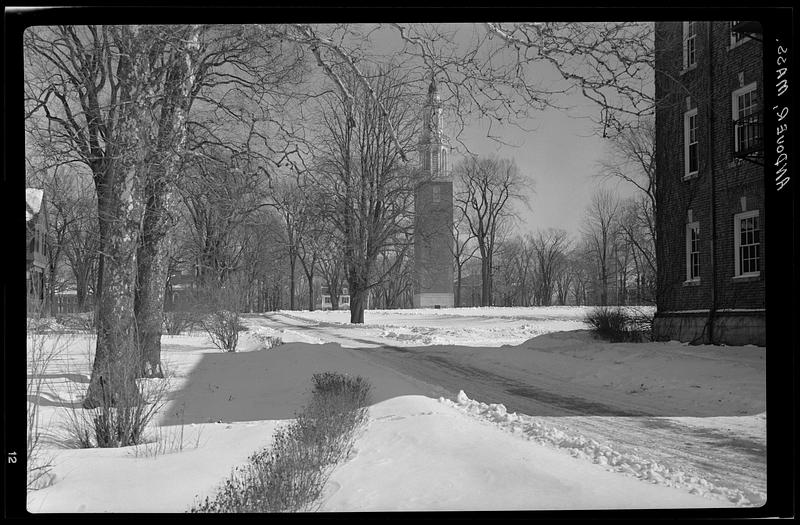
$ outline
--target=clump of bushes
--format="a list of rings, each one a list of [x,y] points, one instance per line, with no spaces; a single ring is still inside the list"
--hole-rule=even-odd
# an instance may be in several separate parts
[[[164,378],[141,378],[138,347],[135,351],[122,352],[119,358],[112,363],[108,363],[102,371],[99,381],[100,394],[90,402],[87,398],[82,405],[74,405],[68,409],[65,427],[70,444],[78,448],[115,448],[142,444],[145,440],[144,432],[157,413],[167,402],[171,381],[167,372]]]
[[[284,343],[281,337],[273,335],[275,332],[267,328],[259,327],[250,332],[253,338],[257,340],[262,345],[264,349],[270,349],[281,345]]]
[[[96,330],[95,318],[94,311],[79,313],[63,314],[56,316],[56,323],[68,332],[92,332]]]
[[[241,291],[235,286],[226,286],[212,285],[194,292],[194,302],[196,306],[200,327],[207,333],[212,343],[221,350],[228,352],[236,352],[240,332],[248,329],[241,321],[240,308]]]
[[[297,417],[294,422],[281,428],[275,433],[272,447],[253,454],[246,465],[236,468],[213,499],[207,498],[189,511],[195,513],[293,512],[314,510],[318,500],[334,466],[349,455],[358,429],[366,422],[371,386],[365,379],[329,372],[312,376],[313,385],[311,402]]]
[[[195,328],[197,321],[196,316],[192,312],[184,311],[171,311],[163,313],[163,327],[165,332],[169,335],[179,335],[183,333],[186,333]]]
[[[209,336],[212,343],[218,348],[227,352],[235,352],[237,348],[239,333],[242,327],[240,321],[238,312],[229,310],[218,310],[203,317],[200,323],[203,328]]]
[[[612,342],[642,342],[651,340],[653,315],[630,308],[601,306],[593,309],[587,313],[585,320],[593,329],[598,336]]]
[[[26,417],[27,490],[36,490],[49,485],[52,481],[51,471],[53,467],[53,458],[43,452],[41,443],[42,433],[40,425],[40,407],[45,389],[46,378],[52,373],[51,365],[67,347],[71,342],[71,337],[58,333],[52,333],[52,326],[36,310],[28,320],[26,343],[27,378],[26,387],[27,406]]]

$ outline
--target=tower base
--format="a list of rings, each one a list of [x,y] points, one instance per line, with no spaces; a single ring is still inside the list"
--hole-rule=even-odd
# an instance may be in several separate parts
[[[454,307],[454,293],[420,293],[418,294],[414,294],[413,300],[414,308],[450,308]]]

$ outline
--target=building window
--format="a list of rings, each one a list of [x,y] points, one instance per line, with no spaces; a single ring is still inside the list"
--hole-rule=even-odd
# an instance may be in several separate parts
[[[699,280],[700,276],[699,271],[700,267],[699,232],[699,222],[694,222],[686,225],[686,281],[693,281]]]
[[[685,175],[687,177],[697,174],[698,170],[699,162],[698,158],[699,150],[697,132],[697,108],[689,111],[684,114],[684,143]]]
[[[757,92],[757,83],[752,83],[732,92],[732,116],[734,123],[734,152],[740,154],[745,154],[761,149],[761,114]]]
[[[732,48],[750,39],[745,33],[740,33],[732,30],[736,25],[740,23],[740,21],[730,21],[731,34],[730,47]]]
[[[696,66],[696,51],[697,33],[696,22],[683,22],[683,69],[686,70],[695,66]]]
[[[447,170],[447,150],[444,148],[442,148],[440,157],[441,159],[441,166],[440,173],[445,174]]]
[[[432,195],[432,199],[433,203],[439,203],[441,200],[441,187],[437,185],[434,185],[432,189],[433,191]]]
[[[756,210],[738,214],[734,216],[735,272],[735,276],[752,276],[759,275],[760,271],[760,229],[759,212]]]

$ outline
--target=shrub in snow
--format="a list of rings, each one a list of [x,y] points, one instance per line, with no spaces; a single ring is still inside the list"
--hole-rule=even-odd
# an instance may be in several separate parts
[[[251,335],[266,349],[270,349],[282,345],[283,341],[281,337],[272,335],[275,331],[261,327],[251,332]]]
[[[56,317],[56,322],[67,331],[76,332],[92,332],[96,329],[94,313],[92,312],[86,312],[82,313],[63,314]]]
[[[62,353],[69,343],[68,336],[51,332],[52,328],[48,320],[34,312],[32,316],[28,318],[28,324],[26,341],[27,359],[27,375],[26,392],[27,396],[26,427],[27,490],[35,490],[49,485],[51,481],[52,458],[43,454],[41,450],[40,412],[39,410],[43,392],[45,379],[48,375],[48,370],[51,363]]]
[[[358,428],[365,422],[371,387],[362,377],[353,377],[327,372],[313,375],[312,401],[297,417],[294,423],[281,428],[275,433],[272,447],[252,454],[247,465],[236,468],[213,499],[207,498],[189,511],[196,513],[273,512],[290,512],[314,510],[333,466],[348,454]]]
[[[202,318],[201,325],[208,335],[214,345],[220,349],[229,352],[235,352],[238,342],[238,337],[241,325],[238,313],[233,311],[225,310],[221,310],[210,313]]]
[[[223,286],[215,285],[196,291],[194,301],[201,316],[200,324],[203,329],[210,337],[212,344],[227,352],[235,352],[238,342],[238,332],[248,330],[242,323],[240,317],[240,303],[243,293],[233,284]]]
[[[137,350],[120,352],[120,358],[109,364],[107,369],[103,370],[99,381],[101,395],[87,407],[79,405],[67,409],[66,428],[69,438],[73,445],[82,448],[112,448],[142,444],[145,440],[143,433],[155,415],[166,403],[170,385],[169,378],[159,378],[141,379],[140,352]],[[110,382],[118,384],[117,388],[107,388]]]
[[[163,330],[169,335],[179,335],[188,331],[193,328],[197,322],[196,315],[190,312],[184,311],[163,312]]]
[[[585,321],[592,326],[597,335],[612,342],[642,342],[650,338],[652,323],[652,315],[620,307],[599,306],[592,309],[586,314]]]

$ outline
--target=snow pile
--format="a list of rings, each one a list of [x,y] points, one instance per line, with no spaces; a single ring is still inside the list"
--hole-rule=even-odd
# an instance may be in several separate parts
[[[425,511],[442,510],[457,511],[589,509],[681,508],[726,507],[732,503],[702,497],[662,485],[643,483],[635,479],[610,472],[591,462],[577,460],[554,449],[522,439],[427,396],[398,396],[370,407],[371,422],[358,441],[353,456],[345,463],[335,469],[323,495],[321,511]]]
[[[472,416],[493,423],[511,433],[525,437],[540,444],[562,450],[574,457],[589,460],[604,467],[608,470],[625,474],[650,483],[685,489],[690,493],[714,499],[724,500],[740,506],[762,505],[766,500],[766,494],[745,489],[716,486],[702,477],[689,475],[667,463],[659,463],[654,460],[633,453],[616,450],[613,444],[601,443],[578,434],[569,434],[538,418],[507,411],[503,404],[488,404],[470,399],[461,389],[455,402],[444,398],[439,399],[440,403],[455,407]]]
[[[248,330],[247,334],[253,340],[257,341],[259,350],[267,350],[283,344],[283,340],[281,336],[281,331],[268,327],[261,326]]]

